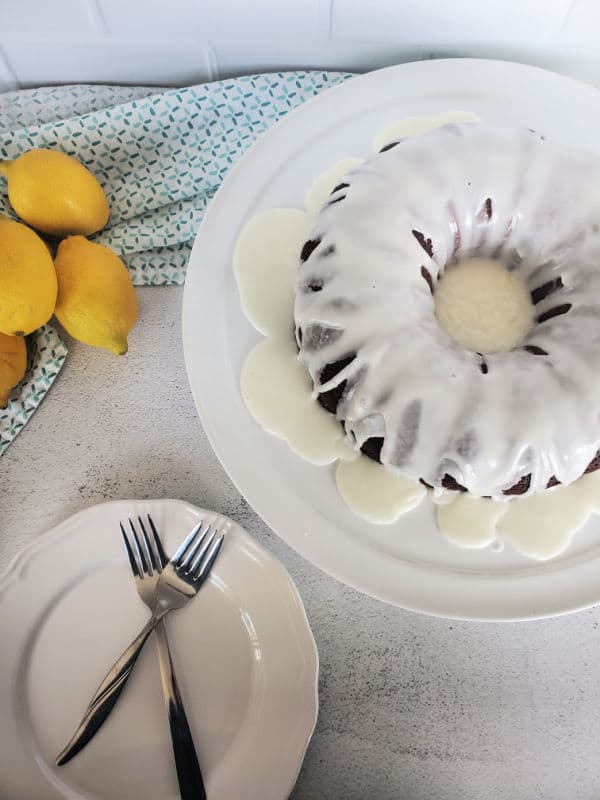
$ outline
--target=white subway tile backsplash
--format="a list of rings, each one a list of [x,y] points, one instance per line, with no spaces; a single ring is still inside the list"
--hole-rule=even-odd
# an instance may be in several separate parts
[[[424,51],[418,47],[410,48],[380,45],[374,47],[372,43],[335,43],[329,42],[305,43],[292,40],[277,41],[237,39],[239,40],[215,40],[211,41],[219,78],[264,71],[274,71],[296,69],[320,69],[361,72],[401,62],[418,60],[424,57]]]
[[[95,18],[90,4],[94,0],[15,0],[0,0],[0,34],[12,32],[21,34],[30,31],[38,34],[43,32],[78,33],[89,33],[96,30]]]
[[[200,36],[205,39],[214,36],[250,37],[311,36],[316,33],[319,18],[320,0],[212,0],[149,0],[126,3],[121,0],[99,0],[109,31],[116,34],[159,35],[169,35],[181,38]]]
[[[166,42],[140,41],[133,39],[111,39],[103,37],[68,39],[33,39],[14,36],[2,38],[1,44],[9,64],[19,83],[23,86],[36,86],[42,84],[81,83],[117,83],[139,85],[183,85],[210,80],[213,76],[207,47],[200,43],[174,41]]]
[[[31,86],[55,83],[105,82],[160,85],[176,85],[253,72],[303,68],[364,71],[404,61],[447,56],[471,56],[512,59],[540,65],[600,83],[600,0],[343,0],[0,0],[0,92],[20,84]]]
[[[528,42],[534,45],[549,41],[558,34],[571,0],[516,0],[501,2],[484,2],[480,0],[394,0],[332,0],[332,36],[333,40],[381,41],[425,45],[437,43],[460,43],[481,42],[510,44]]]
[[[200,18],[199,14],[200,4],[192,0],[145,0],[145,2],[133,2],[125,3],[121,0],[98,0],[109,34],[143,37],[154,36],[176,38],[193,37],[198,31]]]

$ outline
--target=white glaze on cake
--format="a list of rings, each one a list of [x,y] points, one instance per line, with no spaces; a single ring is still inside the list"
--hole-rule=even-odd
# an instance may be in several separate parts
[[[580,478],[568,486],[554,488],[542,493],[525,497],[518,497],[506,502],[471,497],[467,494],[456,494],[446,502],[439,505],[437,511],[437,524],[442,534],[450,541],[459,546],[470,548],[482,548],[500,541],[509,543],[522,554],[537,560],[545,560],[555,557],[568,547],[574,535],[586,522],[591,514],[600,511],[600,470]]]
[[[420,135],[438,127],[452,123],[461,124],[482,122],[480,118],[472,112],[458,110],[435,115],[406,117],[391,124],[375,137],[374,144],[374,149],[377,153],[388,144],[403,139]]]
[[[336,484],[341,495],[350,510],[371,522],[377,524],[390,524],[397,520],[400,516],[416,507],[426,495],[426,489],[420,484],[406,479],[369,458],[362,456],[350,461],[339,461],[336,470]]]
[[[469,124],[449,125],[407,140],[350,171],[342,180],[350,186],[336,191],[321,212],[309,238],[319,242],[299,269],[295,308],[296,325],[302,332],[301,356],[319,392],[327,392],[346,380],[346,390],[338,407],[338,417],[358,447],[371,437],[385,437],[380,460],[406,477],[439,486],[446,473],[476,496],[498,496],[530,473],[530,493],[542,491],[552,476],[567,485],[579,477],[597,452],[600,440],[600,371],[597,367],[600,342],[600,307],[594,300],[600,293],[600,163],[589,156],[554,147],[530,131]],[[535,354],[525,349],[487,355],[484,375],[480,356],[455,344],[435,320],[433,298],[421,267],[427,268],[433,280],[458,261],[475,256],[499,258],[516,270],[531,292],[560,277],[564,286],[535,304],[536,317],[570,303],[569,312],[536,324],[524,343],[549,355]],[[319,380],[324,367],[356,354],[355,359],[324,384]],[[434,257],[424,252],[430,238]]]
[[[233,255],[233,267],[243,310],[246,316],[259,332],[265,335],[287,333],[293,328],[293,294],[297,271],[297,254],[313,223],[313,219],[303,211],[295,209],[273,209],[256,214],[243,228],[237,240]]]
[[[252,349],[243,366],[240,379],[242,396],[251,413],[267,431],[285,440],[294,451],[310,462],[319,465],[330,463],[338,458],[355,458],[356,454],[347,444],[343,429],[332,416],[316,405],[312,397],[312,386],[309,376],[297,357],[293,334],[293,303],[298,253],[314,220],[313,216],[297,209],[276,209],[256,214],[243,229],[237,241],[233,257],[233,265],[243,310],[256,329],[267,336]]]
[[[235,255],[235,273],[244,311],[257,330],[268,335],[248,355],[242,371],[242,393],[250,411],[265,429],[284,439],[297,453],[313,463],[328,463],[340,456],[352,458],[352,451],[338,440],[342,429],[337,422],[312,399],[311,382],[290,345],[289,327],[292,313],[297,255],[307,231],[314,223],[314,217],[294,209],[274,209],[259,214],[248,222],[238,240]],[[564,489],[553,489],[531,498],[516,497],[502,502],[470,497],[456,492],[428,492],[437,505],[437,520],[441,533],[457,546],[502,548],[505,536],[518,551],[533,558],[550,558],[565,549],[578,529],[592,511],[600,509],[600,471],[582,478]],[[380,478],[384,468],[361,455],[353,462],[337,468],[336,477],[340,493],[353,512],[370,522],[392,523],[409,510],[426,494],[422,485],[409,482],[390,471],[382,489]],[[285,404],[288,386],[295,396],[290,402],[296,403],[300,394],[304,402],[301,429],[279,412],[279,399]],[[316,189],[306,197],[326,196],[342,177],[343,167],[338,164],[315,181]],[[386,142],[398,134],[384,132],[377,140]],[[504,515],[506,520],[506,532],[496,524]],[[385,491],[392,484],[400,491]],[[319,442],[314,452],[311,442]]]
[[[296,453],[311,463],[318,465],[328,464],[338,459],[356,459],[358,454],[349,447],[342,428],[333,417],[322,409],[316,409],[310,380],[303,366],[297,358],[293,341],[287,336],[269,336],[254,347],[244,362],[240,378],[241,394],[248,409],[265,430],[285,440]]]
[[[324,203],[328,200],[332,190],[342,179],[347,172],[363,163],[365,159],[357,158],[346,158],[338,161],[328,170],[316,178],[307,191],[305,198],[305,208],[307,213],[313,215],[317,215]]]

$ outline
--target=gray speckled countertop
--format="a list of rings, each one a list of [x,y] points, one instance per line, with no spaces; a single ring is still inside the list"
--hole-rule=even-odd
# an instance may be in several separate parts
[[[433,619],[384,605],[336,582],[302,559],[268,529],[241,498],[213,454],[198,420],[185,374],[180,335],[181,287],[139,289],[140,320],[130,339],[130,353],[122,359],[74,343],[60,377],[38,411],[0,461],[0,571],[24,544],[76,511],[109,498],[175,497],[218,510],[236,519],[286,566],[302,594],[320,653],[320,717],[292,799],[296,800],[598,800],[600,792],[600,609],[552,620],[518,624],[475,624]]]

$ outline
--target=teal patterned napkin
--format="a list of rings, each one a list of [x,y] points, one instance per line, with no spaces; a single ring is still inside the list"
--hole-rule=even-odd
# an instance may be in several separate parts
[[[131,272],[134,285],[183,284],[193,239],[206,208],[231,166],[256,138],[291,109],[325,89],[351,76],[347,74],[303,71],[241,77],[182,89],[163,91],[141,87],[65,86],[0,94],[0,160],[13,159],[34,146],[59,149],[78,158],[100,179],[110,200],[111,216],[107,228],[91,238],[110,247],[122,257]],[[46,326],[28,342],[32,361],[24,381],[13,393],[8,409],[0,412],[0,456],[42,400],[64,360],[67,349],[52,326]],[[0,212],[10,213],[4,185],[0,182]]]
[[[28,361],[25,378],[13,392],[7,408],[0,411],[0,454],[1,456],[35,411],[54,381],[63,364],[67,354],[67,348],[51,325],[45,325],[27,338]]]

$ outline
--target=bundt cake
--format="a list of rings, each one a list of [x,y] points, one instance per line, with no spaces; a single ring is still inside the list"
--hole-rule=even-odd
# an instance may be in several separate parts
[[[449,124],[413,138],[390,143],[380,153],[350,171],[333,190],[300,254],[295,303],[295,329],[300,358],[311,375],[317,400],[341,421],[352,444],[374,459],[432,487],[466,490],[475,495],[493,497],[538,492],[558,483],[568,484],[600,463],[600,159],[551,144],[533,131],[480,124]],[[445,273],[473,257],[498,261],[527,285],[533,309],[533,325],[511,350],[485,354],[462,346],[441,327],[435,313],[435,289]]]

